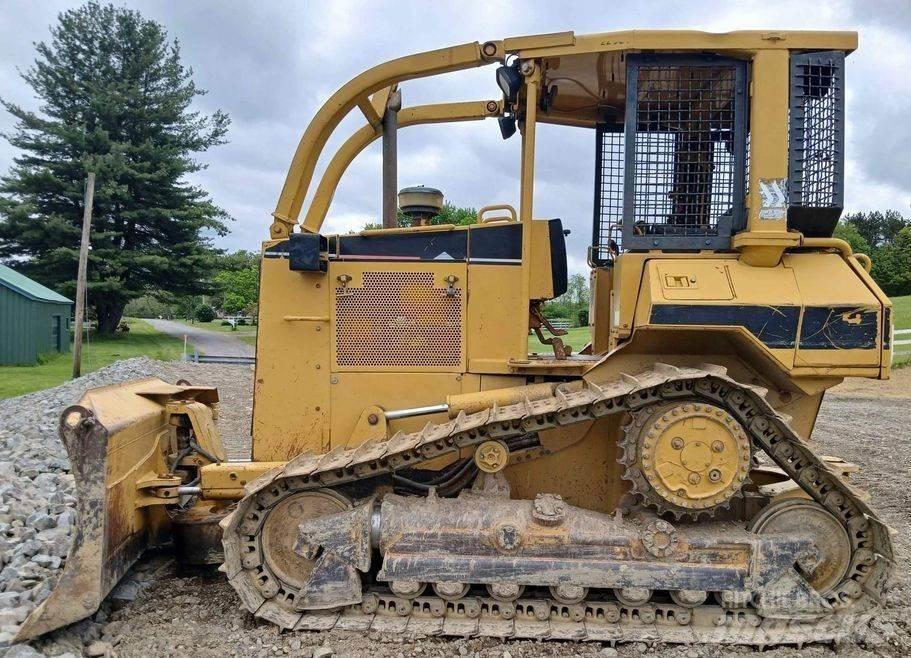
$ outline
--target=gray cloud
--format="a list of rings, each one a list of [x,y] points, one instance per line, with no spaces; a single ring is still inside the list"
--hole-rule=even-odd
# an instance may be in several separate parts
[[[738,3],[709,0],[687,2],[585,1],[568,6],[551,2],[427,2],[409,1],[361,2],[346,0],[318,3],[136,0],[124,3],[163,23],[181,43],[185,62],[194,68],[198,84],[211,92],[198,102],[204,112],[220,107],[233,117],[229,143],[201,157],[210,167],[195,177],[236,218],[229,236],[218,241],[223,247],[254,249],[266,237],[272,211],[297,142],[320,103],[348,79],[372,65],[397,56],[468,41],[564,30],[586,33],[635,28],[690,28],[717,31],[748,28],[855,29],[861,32],[861,49],[848,60],[849,121],[847,201],[850,208],[891,207],[906,209],[911,198],[911,131],[905,126],[911,111],[911,83],[906,72],[911,53],[906,37],[911,31],[911,5],[906,0],[813,2],[750,0]],[[400,185],[421,183],[440,187],[455,204],[476,206],[505,202],[518,204],[518,140],[501,141],[494,121],[458,125],[420,127],[401,131]],[[541,134],[537,164],[536,214],[561,217],[573,231],[569,245],[577,268],[582,267],[591,232],[594,134],[585,130],[548,127]],[[32,63],[34,41],[45,40],[57,12],[78,2],[7,0],[0,16],[0,95],[32,108],[37,104],[15,71]],[[335,195],[327,227],[344,231],[376,218],[380,209],[379,148],[374,144],[354,162]],[[403,84],[406,104],[490,98],[498,96],[491,67]],[[360,124],[360,117],[351,116],[328,144],[327,155]],[[0,141],[0,170],[7,170],[15,153]],[[11,116],[0,114],[0,131],[11,128]]]

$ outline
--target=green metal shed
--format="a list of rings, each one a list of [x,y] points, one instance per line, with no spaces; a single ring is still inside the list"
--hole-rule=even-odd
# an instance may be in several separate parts
[[[17,272],[0,264],[0,364],[14,364],[31,365],[36,363],[39,354],[53,352],[68,352],[70,348],[70,337],[69,326],[73,302],[65,297]]]

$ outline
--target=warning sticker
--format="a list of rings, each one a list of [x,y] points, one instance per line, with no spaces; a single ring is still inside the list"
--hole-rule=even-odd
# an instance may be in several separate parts
[[[779,178],[777,179],[760,179],[759,184],[759,190],[761,203],[760,207],[759,216],[760,220],[782,220],[786,218],[787,210],[786,178]]]

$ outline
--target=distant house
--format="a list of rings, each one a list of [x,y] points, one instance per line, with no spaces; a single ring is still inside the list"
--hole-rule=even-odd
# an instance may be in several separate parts
[[[70,350],[70,339],[69,326],[73,302],[50,289],[5,266],[0,265],[0,364],[35,364],[39,354],[53,352],[66,352]]]

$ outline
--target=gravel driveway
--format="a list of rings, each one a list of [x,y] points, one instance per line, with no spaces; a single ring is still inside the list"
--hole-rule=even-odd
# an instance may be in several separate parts
[[[137,565],[130,583],[143,586],[134,601],[108,601],[95,617],[57,633],[35,645],[46,656],[98,655],[148,658],[158,656],[335,656],[347,658],[392,658],[444,656],[459,658],[530,658],[539,656],[605,658],[646,655],[697,658],[750,655],[763,658],[911,656],[911,486],[911,448],[907,426],[911,408],[911,367],[896,372],[892,382],[858,381],[841,386],[826,398],[813,437],[821,453],[841,456],[863,467],[852,479],[872,496],[872,504],[894,530],[896,562],[882,613],[853,642],[835,647],[815,645],[800,649],[781,647],[760,653],[748,647],[621,645],[615,648],[597,643],[506,641],[491,639],[414,638],[406,634],[353,633],[341,631],[321,633],[289,633],[255,620],[243,610],[233,590],[220,572],[178,572],[167,553],[149,555]],[[171,382],[184,377],[193,383],[219,386],[222,403],[218,426],[233,456],[246,457],[249,451],[249,418],[251,410],[252,367],[160,362],[142,358],[125,361],[56,388],[0,402],[0,556],[5,567],[0,572],[0,641],[16,629],[18,619],[42,599],[56,578],[68,545],[73,519],[72,481],[65,456],[55,436],[58,409],[75,400],[84,388],[155,374]],[[34,658],[41,655],[16,646],[6,658]]]
[[[214,331],[168,320],[154,319],[145,319],[149,324],[159,331],[180,338],[187,336],[188,343],[196,348],[200,353],[211,356],[239,356],[250,357],[254,356],[254,347],[246,343],[229,333]]]

